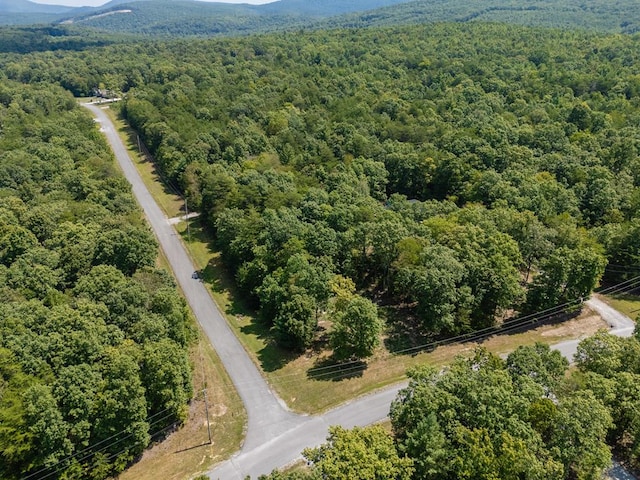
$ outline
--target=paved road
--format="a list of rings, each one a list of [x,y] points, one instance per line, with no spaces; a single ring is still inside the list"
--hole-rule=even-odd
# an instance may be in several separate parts
[[[632,474],[628,471],[618,462],[614,460],[612,468],[608,470],[605,476],[606,480],[637,480],[637,477]]]
[[[630,337],[633,333],[635,326],[635,322],[625,315],[614,309],[594,295],[585,304],[594,311],[599,314],[602,318],[609,326],[611,334],[622,337]],[[561,352],[563,356],[571,362],[577,350],[577,345],[583,339],[576,339],[563,342],[553,345],[552,348]]]
[[[254,478],[298,459],[303,448],[316,446],[325,441],[330,425],[340,424],[346,427],[363,426],[387,418],[390,404],[402,385],[370,395],[316,417],[302,416],[289,412],[269,387],[229,327],[203,284],[191,277],[195,269],[178,235],[145,186],[127,152],[110,119],[98,104],[82,104],[93,113],[108,141],[127,179],[132,185],[134,195],[141,206],[169,262],[191,308],[220,357],[243,401],[248,414],[248,422],[245,440],[241,450],[230,460],[221,464],[210,473],[211,479],[242,480],[249,474]]]
[[[383,420],[388,416],[389,408],[399,389],[404,387],[406,383],[396,385],[346,404],[319,416],[302,416],[290,413],[271,390],[225,321],[203,284],[192,278],[194,267],[173,227],[157,205],[143,183],[113,125],[102,109],[97,105],[84,104],[97,118],[127,178],[133,186],[133,192],[145,213],[196,317],[218,353],[242,399],[249,415],[246,436],[242,449],[229,460],[220,464],[209,473],[210,478],[225,480],[242,480],[248,475],[255,477],[298,460],[304,448],[317,446],[325,441],[329,425],[339,424],[348,428],[367,425]],[[594,296],[586,303],[610,325],[610,333],[620,336],[631,336],[635,325],[632,320],[618,312]],[[572,362],[579,340],[558,343],[553,346]]]
[[[211,479],[230,480],[241,480],[248,475],[255,479],[262,474],[269,473],[274,469],[288,465],[301,458],[301,453],[304,448],[318,446],[326,441],[329,425],[341,425],[348,429],[357,426],[364,426],[384,420],[388,417],[390,404],[396,396],[399,389],[404,387],[406,382],[393,387],[385,389],[341,406],[322,415],[310,417],[306,417],[304,422],[274,438],[257,449],[243,449],[228,461],[224,462],[208,473]]]
[[[318,417],[314,417],[303,425],[284,433],[258,449],[241,451],[235,457],[219,466],[211,472],[210,477],[214,479],[241,479],[245,475],[250,475],[254,478],[275,468],[286,465],[300,458],[300,453],[303,448],[317,446],[325,441],[328,426],[338,424],[348,427],[369,425],[387,418],[391,402],[395,397],[399,389],[407,384],[403,383],[368,396],[361,398]],[[594,296],[586,304],[603,318],[610,325],[610,333],[619,336],[630,336],[633,332],[635,325],[633,321]],[[573,340],[556,344],[552,348],[559,350],[569,361],[573,360],[579,340]],[[611,478],[615,479],[634,478],[621,476],[629,474],[618,465]]]
[[[305,419],[288,411],[281,400],[274,394],[255,365],[246,353],[212,299],[204,284],[192,278],[195,268],[174,228],[148,191],[129,156],[113,124],[99,104],[82,104],[92,112],[106,137],[127,179],[131,183],[135,197],[142,208],[175,275],[194,314],[217,352],[238,392],[243,402],[248,415],[248,422],[243,451],[258,447],[279,434],[299,425]]]

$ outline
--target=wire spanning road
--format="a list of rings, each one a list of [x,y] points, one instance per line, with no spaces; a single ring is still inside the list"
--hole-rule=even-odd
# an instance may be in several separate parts
[[[248,474],[254,478],[295,461],[305,447],[317,446],[325,441],[329,426],[339,424],[347,428],[371,424],[386,418],[392,401],[404,383],[358,399],[319,416],[304,416],[291,413],[270,388],[228,325],[203,283],[191,278],[195,268],[174,228],[148,191],[129,156],[112,122],[100,106],[95,104],[82,104],[92,112],[106,137],[127,179],[131,183],[134,194],[155,234],[195,316],[216,350],[243,402],[248,415],[248,421],[244,443],[240,451],[229,460],[220,464],[209,473],[210,479],[243,480]],[[595,297],[586,302],[588,306],[600,314],[610,326],[610,333],[621,336],[631,336],[635,323]],[[571,361],[579,340],[558,343],[554,347]]]

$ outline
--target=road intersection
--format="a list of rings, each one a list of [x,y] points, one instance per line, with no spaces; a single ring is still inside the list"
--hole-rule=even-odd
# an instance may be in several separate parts
[[[339,424],[345,427],[362,426],[384,420],[388,414],[390,404],[405,383],[399,384],[360,398],[320,415],[306,416],[293,413],[271,389],[231,329],[207,290],[206,285],[193,278],[194,266],[181,240],[170,221],[157,204],[144,184],[113,124],[99,104],[82,104],[91,111],[106,137],[153,231],[195,316],[217,352],[244,404],[248,418],[244,442],[239,452],[209,472],[210,479],[241,480],[248,475],[254,478],[297,460],[303,448],[316,446],[325,441],[329,426]],[[585,303],[610,325],[610,333],[621,336],[631,336],[635,323],[595,297]],[[571,340],[552,346],[569,359],[573,358],[579,340]]]

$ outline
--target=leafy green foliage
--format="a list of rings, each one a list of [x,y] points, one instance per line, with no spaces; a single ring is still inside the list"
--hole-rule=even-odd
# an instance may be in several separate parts
[[[640,426],[638,381],[640,381],[640,343],[637,337],[625,338],[614,337],[603,331],[594,336],[584,340],[579,345],[575,360],[578,367],[583,374],[580,383],[606,405],[613,420],[608,432],[608,440],[610,445],[636,469],[640,464]],[[586,404],[583,408],[588,412]]]
[[[637,75],[638,54],[631,37],[474,24],[286,34],[238,39],[151,44],[146,48],[120,46],[102,50],[100,58],[69,53],[61,60],[46,54],[32,56],[44,77],[85,93],[99,81],[110,89],[128,91],[122,111],[152,151],[163,174],[183,188],[193,209],[200,209],[237,284],[281,345],[303,350],[313,342],[319,320],[326,319],[332,295],[327,285],[336,274],[352,280],[360,293],[411,313],[408,321],[426,337],[464,333],[497,325],[515,312],[531,312],[587,297],[602,276],[607,260],[633,262],[638,190]],[[110,255],[113,265],[128,273],[150,262],[151,255],[135,246],[148,244],[136,227],[116,235],[93,228],[81,235],[94,239],[95,256]],[[106,195],[94,188],[84,173],[66,179],[77,199],[96,198],[107,209],[128,208],[114,181]],[[71,281],[91,266],[86,253],[64,266],[63,282]],[[5,70],[10,78],[30,79],[34,68],[8,61]],[[51,227],[35,212],[30,219],[37,240],[52,235]],[[23,167],[8,172],[7,178],[21,179]]]
[[[506,363],[480,349],[469,359],[460,358],[441,374],[424,367],[412,372],[409,386],[398,395],[391,408],[391,418],[399,450],[415,460],[416,478],[586,478],[597,479],[609,464],[611,455],[605,441],[607,431],[612,425],[607,408],[588,391],[567,394],[558,384],[568,365],[546,347],[539,346],[522,348],[510,355]]]
[[[192,395],[191,374],[186,352],[189,337],[185,305],[167,274],[152,269],[158,248],[135,206],[128,185],[116,175],[107,148],[90,118],[76,106],[69,94],[56,87],[19,85],[5,80],[2,87],[0,147],[0,288],[3,300],[0,310],[0,477],[10,479],[28,476],[56,478],[105,478],[119,472],[145,449],[152,435],[167,426],[185,419],[186,405]]]
[[[330,343],[337,359],[356,358],[364,358],[372,355],[375,349],[380,343],[380,338],[383,328],[383,324],[379,317],[376,305],[368,299],[356,295],[344,301],[345,305],[335,309],[333,329],[330,334]]]
[[[532,311],[537,311],[575,299],[588,297],[595,286],[597,279],[603,275],[606,262],[605,257],[592,248],[584,248],[574,249],[560,248],[550,256],[546,260],[541,266],[541,272],[534,280],[533,284],[529,291],[527,310]]]
[[[52,23],[60,18],[61,14],[29,13],[3,13],[0,21],[0,53],[25,53],[41,51],[70,50],[83,50],[87,48],[102,46],[123,41],[120,37],[103,32],[99,33],[64,25],[9,27],[3,25],[38,24]],[[36,2],[28,2],[33,6]]]
[[[621,33],[633,33],[638,31],[640,21],[633,0],[620,1],[613,4],[604,0],[593,1],[587,6],[576,0],[537,0],[524,6],[514,0],[495,0],[471,3],[460,0],[366,0],[310,2],[299,0],[282,0],[263,5],[241,5],[211,4],[204,2],[155,0],[122,2],[104,7],[76,9],[32,4],[22,8],[10,8],[3,13],[0,23],[8,25],[54,23],[71,19],[72,25],[56,25],[45,29],[28,27],[22,31],[14,29],[17,39],[17,47],[24,51],[25,44],[37,48],[78,48],[84,46],[82,41],[52,39],[35,34],[39,30],[65,31],[71,28],[85,37],[98,35],[104,37],[107,31],[112,39],[114,34],[161,37],[176,37],[248,34],[273,31],[327,28],[356,28],[440,22],[497,22],[536,26],[588,29]]]
[[[413,471],[411,459],[399,456],[391,436],[380,425],[349,430],[339,427],[330,427],[327,443],[315,449],[308,449],[304,451],[304,456],[310,461],[314,463],[314,469],[324,478],[330,480],[346,480],[356,478],[371,480],[393,479],[398,480],[409,480]]]
[[[432,22],[494,22],[509,23],[521,25],[587,29],[625,33],[636,33],[640,27],[640,20],[632,0],[618,2],[614,5],[606,0],[596,0],[586,5],[577,0],[560,1],[554,0],[537,0],[524,5],[516,0],[495,0],[473,3],[462,0],[418,0],[376,10],[372,12],[358,13],[328,20],[325,25],[344,27],[364,27]]]
[[[638,464],[640,412],[637,405],[639,400],[640,342],[635,338],[617,338],[604,332],[581,342],[577,359],[579,371],[568,371],[569,361],[547,345],[521,346],[509,355],[505,361],[479,348],[469,357],[458,356],[451,365],[440,372],[429,366],[420,366],[409,372],[409,386],[399,392],[391,407],[392,434],[377,426],[347,430],[341,427],[331,427],[328,442],[318,448],[305,450],[304,455],[310,461],[309,472],[289,475],[275,472],[265,478],[403,478],[426,479],[599,479],[610,464],[612,449],[636,468]]]

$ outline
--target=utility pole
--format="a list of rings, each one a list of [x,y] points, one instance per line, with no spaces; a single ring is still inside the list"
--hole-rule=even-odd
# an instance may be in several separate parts
[[[207,390],[203,388],[203,394],[205,405],[205,411],[207,422],[207,427],[209,444],[211,445],[212,443],[211,431],[210,426],[209,415],[208,408],[207,395],[206,397]]]
[[[141,143],[139,135],[137,133],[137,140],[139,152],[140,155],[142,152],[141,147]]]

